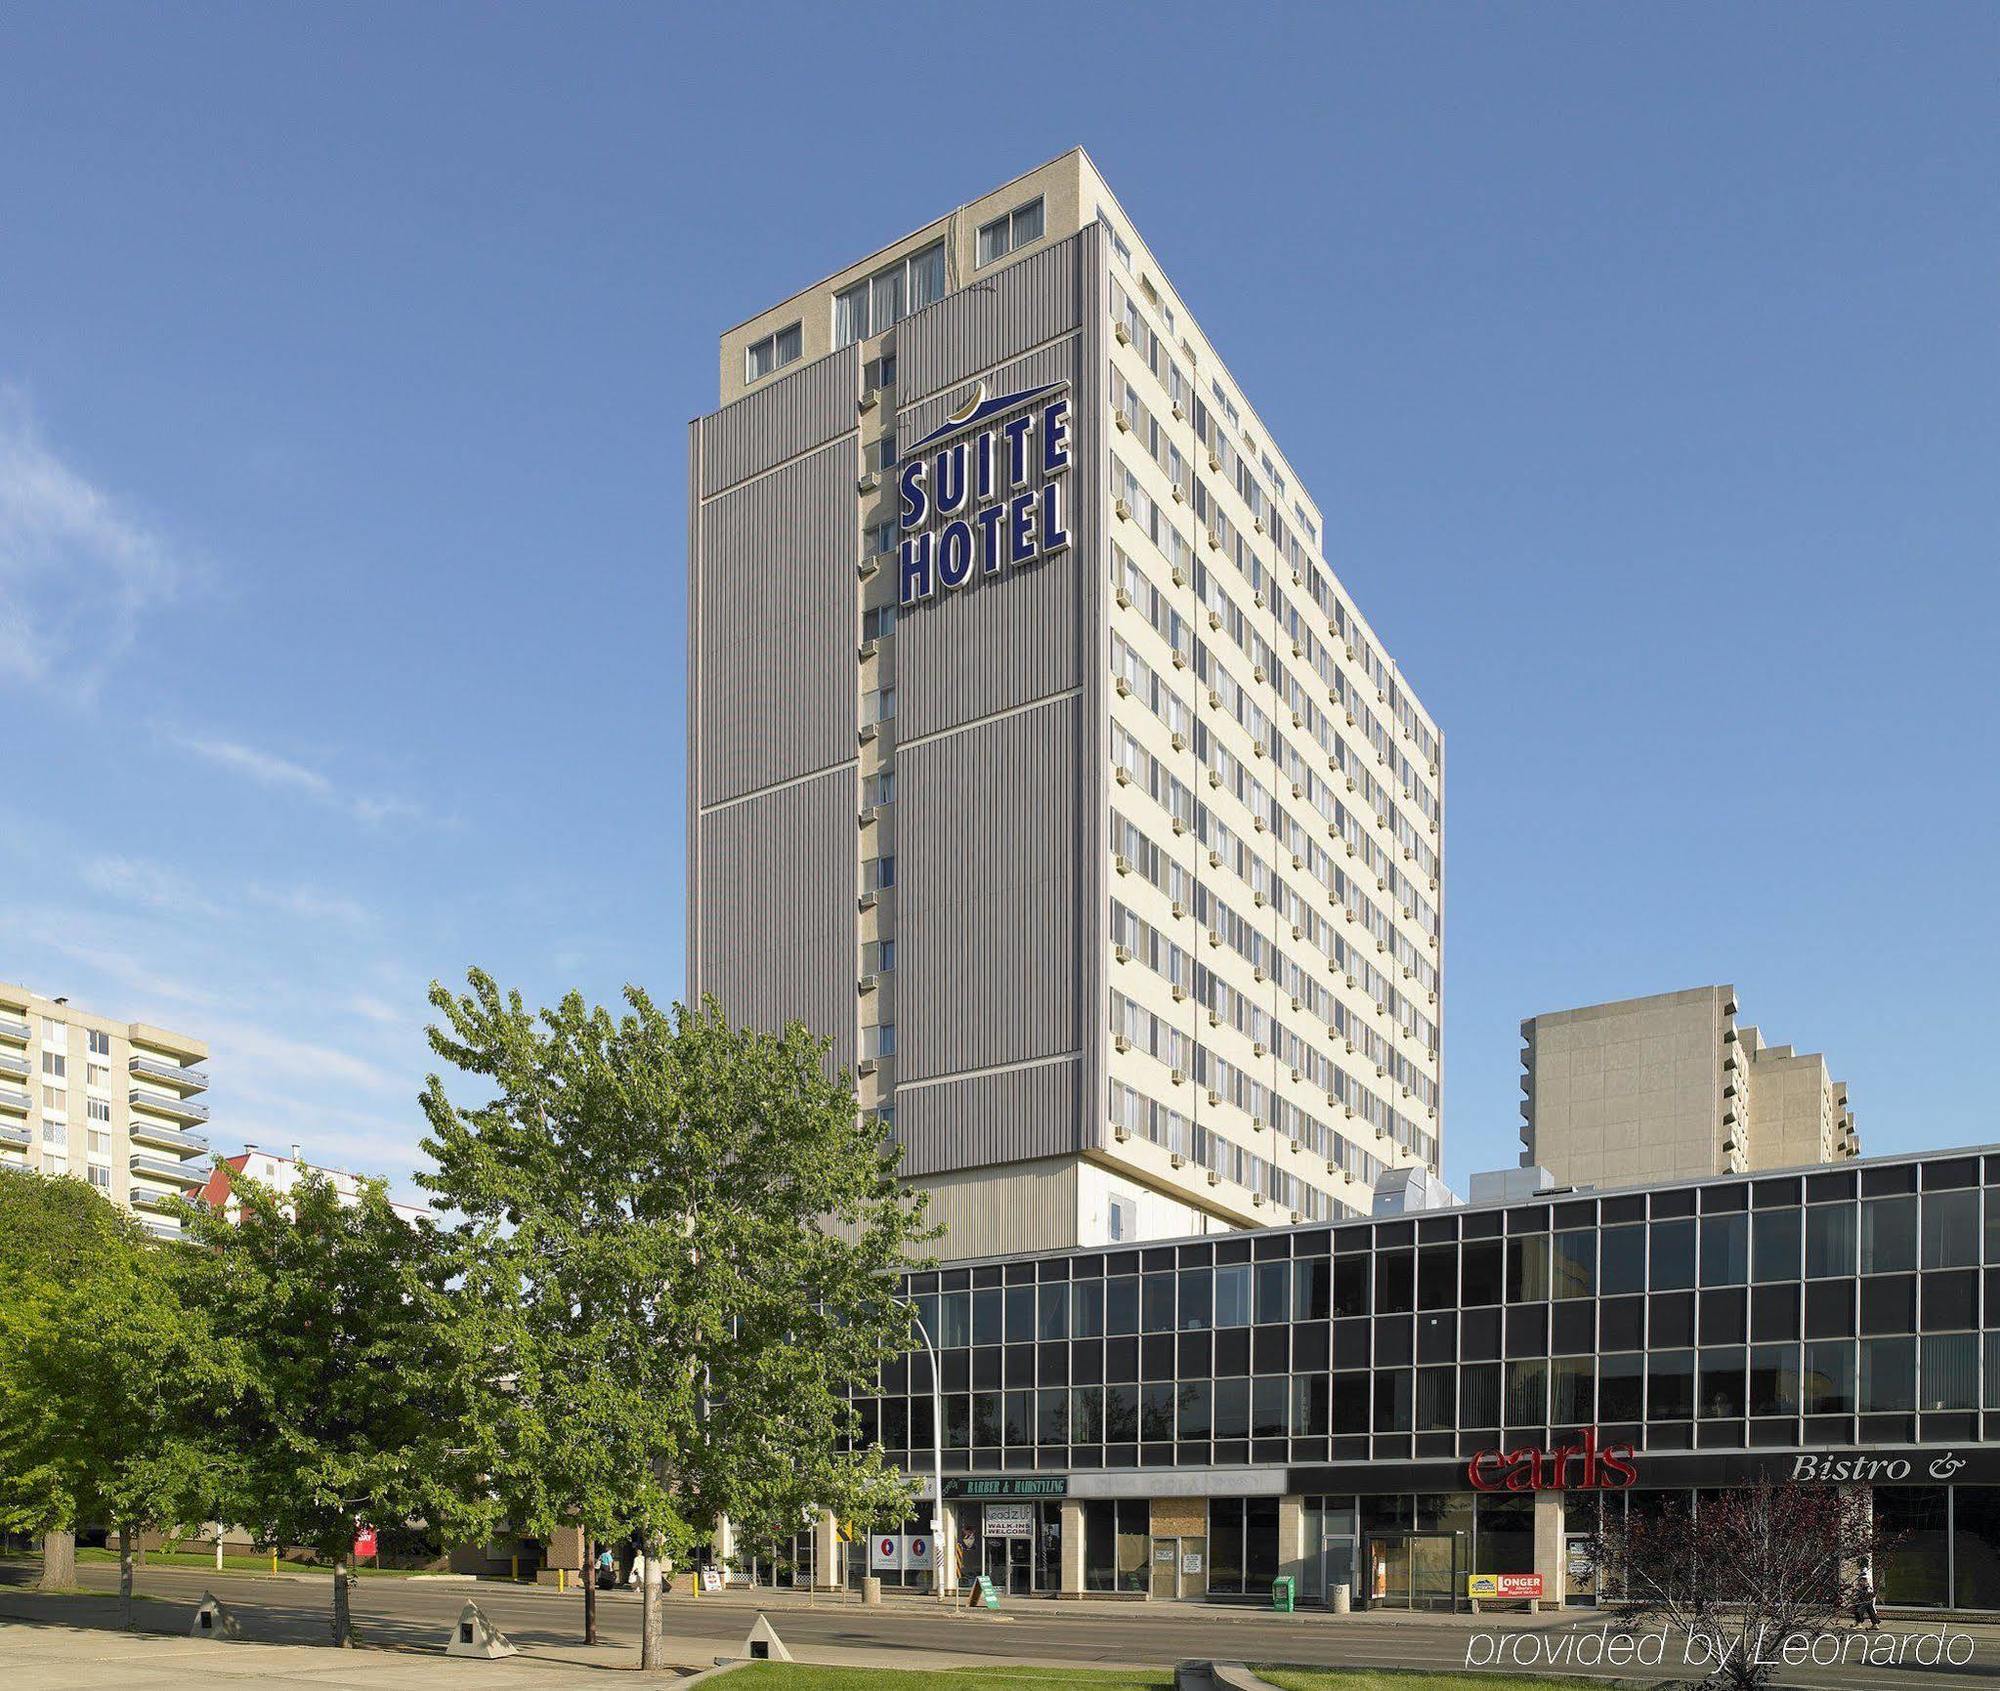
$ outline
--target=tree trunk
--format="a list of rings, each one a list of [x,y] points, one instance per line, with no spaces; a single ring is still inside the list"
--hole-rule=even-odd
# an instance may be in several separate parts
[[[130,1523],[121,1523],[118,1529],[120,1571],[118,1624],[121,1630],[129,1630],[133,1627],[134,1579],[133,1531]]]
[[[353,1648],[349,1582],[348,1556],[343,1552],[335,1560],[332,1638],[335,1648]]]
[[[662,1670],[666,1667],[663,1606],[661,1596],[658,1563],[649,1545],[641,1553],[641,1671]]]
[[[586,1537],[584,1543],[584,1642],[587,1647],[597,1645],[597,1594],[599,1545],[594,1538]]]
[[[74,1588],[76,1584],[75,1530],[66,1527],[48,1530],[43,1539],[43,1563],[39,1588],[46,1591],[60,1591]]]

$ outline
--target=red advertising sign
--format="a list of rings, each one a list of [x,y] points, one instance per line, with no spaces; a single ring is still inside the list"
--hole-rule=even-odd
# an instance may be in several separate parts
[[[376,1556],[378,1552],[377,1534],[374,1528],[362,1527],[357,1529],[354,1545],[354,1555],[357,1560]]]

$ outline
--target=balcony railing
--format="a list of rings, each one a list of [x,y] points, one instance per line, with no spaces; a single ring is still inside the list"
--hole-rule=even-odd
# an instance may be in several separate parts
[[[209,1107],[204,1103],[191,1099],[178,1098],[132,1088],[129,1094],[129,1103],[134,1110],[143,1109],[178,1119],[192,1121],[206,1121],[209,1117]]]
[[[29,1024],[25,1021],[10,1017],[0,1016],[0,1040],[24,1045],[30,1040],[31,1032]]]
[[[189,1092],[205,1090],[209,1083],[205,1073],[193,1068],[174,1064],[162,1059],[134,1054],[130,1060],[129,1071],[131,1075],[179,1087]]]
[[[173,1149],[192,1156],[207,1157],[209,1150],[208,1142],[196,1135],[160,1122],[133,1117],[130,1124],[130,1135],[134,1141]]]
[[[129,1165],[132,1174],[167,1180],[181,1187],[199,1186],[207,1177],[207,1170],[194,1162],[183,1163],[179,1160],[136,1151],[131,1154]]]
[[[32,1135],[31,1130],[26,1123],[0,1122],[0,1145],[26,1147],[31,1143]]]
[[[18,1055],[5,1051],[0,1051],[0,1074],[22,1079],[26,1079],[30,1072],[30,1065],[25,1055]]]
[[[25,1115],[33,1105],[29,1092],[17,1089],[0,1087],[0,1110]]]
[[[157,1189],[135,1186],[131,1192],[130,1201],[134,1210],[158,1210],[177,1195]]]

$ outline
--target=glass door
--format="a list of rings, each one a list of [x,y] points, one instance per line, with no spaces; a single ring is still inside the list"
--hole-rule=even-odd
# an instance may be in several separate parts
[[[1333,1600],[1335,1586],[1341,1584],[1349,1585],[1350,1602],[1356,1602],[1366,1595],[1356,1589],[1355,1570],[1355,1545],[1352,1536],[1326,1536],[1321,1540],[1320,1563],[1320,1599],[1330,1605]]]
[[[1371,1536],[1366,1540],[1367,1600],[1371,1606],[1454,1610],[1458,1607],[1461,1561],[1457,1534],[1392,1532]]]
[[[1034,1541],[1031,1536],[1012,1536],[1004,1540],[992,1541],[1006,1546],[1007,1579],[1003,1588],[1011,1594],[1024,1595],[1030,1594],[1033,1588],[1033,1557]]]
[[[1455,1536],[1448,1534],[1419,1534],[1411,1538],[1411,1607],[1430,1609],[1454,1609],[1457,1601],[1457,1546]]]

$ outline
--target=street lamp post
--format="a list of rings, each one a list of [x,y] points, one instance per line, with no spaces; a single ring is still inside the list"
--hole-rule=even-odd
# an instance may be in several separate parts
[[[955,1604],[957,1581],[947,1578],[950,1543],[945,1528],[945,1504],[943,1484],[941,1367],[938,1353],[925,1327],[921,1312],[913,1301],[909,1304],[915,1326],[930,1360],[933,1416],[934,1509],[932,1518],[933,1572],[940,1599]]]

